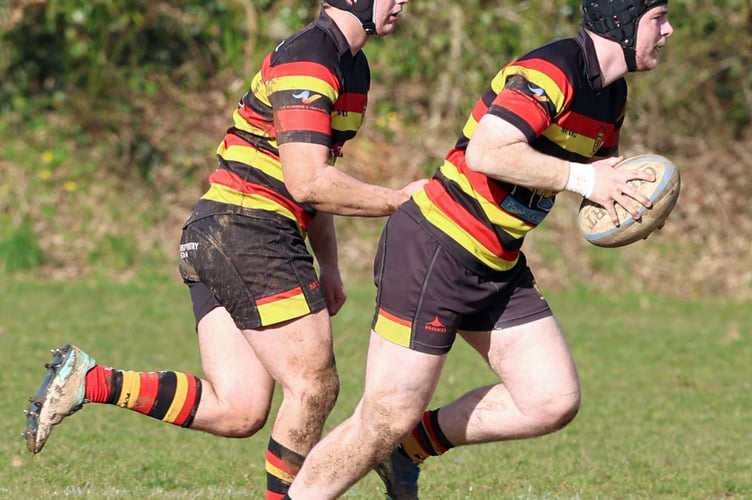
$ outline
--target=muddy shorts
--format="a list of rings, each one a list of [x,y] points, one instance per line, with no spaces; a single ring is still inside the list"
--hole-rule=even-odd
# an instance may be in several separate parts
[[[276,214],[264,212],[259,216],[234,213],[214,214],[191,218],[184,228],[181,239],[179,268],[183,281],[189,286],[196,322],[218,305],[226,307],[239,329],[256,329],[307,315],[326,307],[324,298],[311,256],[295,222]]]
[[[516,326],[552,315],[548,304],[537,288],[532,274],[522,253],[516,266],[509,271],[480,274],[463,265],[417,221],[402,210],[398,210],[389,219],[380,239],[374,267],[374,279],[378,290],[376,311],[373,323],[374,331],[389,341],[423,353],[442,354],[450,350],[458,331],[483,332]]]

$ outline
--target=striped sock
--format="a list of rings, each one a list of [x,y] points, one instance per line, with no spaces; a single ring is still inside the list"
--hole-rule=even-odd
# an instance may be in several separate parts
[[[425,412],[421,420],[411,433],[402,439],[401,444],[403,450],[407,456],[417,464],[421,463],[430,456],[437,456],[442,454],[454,447],[449,441],[440,429],[438,421],[438,415],[439,409]]]
[[[270,437],[266,454],[266,473],[267,483],[266,500],[282,500],[287,497],[287,493],[290,485],[301,467],[305,457],[285,447]]]
[[[116,405],[182,427],[190,427],[201,399],[201,380],[193,375],[174,371],[144,372],[122,371],[97,365],[87,373],[85,398],[89,401]]]

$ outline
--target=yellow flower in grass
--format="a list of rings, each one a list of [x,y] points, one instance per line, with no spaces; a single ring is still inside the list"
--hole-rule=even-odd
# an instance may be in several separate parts
[[[41,156],[41,160],[43,164],[49,164],[54,160],[54,156],[52,152],[48,150],[49,151],[44,151]]]
[[[76,190],[77,188],[77,184],[75,181],[69,180],[70,181],[66,181],[63,185],[63,188],[68,192],[72,192]]]
[[[38,175],[40,179],[44,180],[48,180],[52,178],[52,172],[48,169],[44,169],[40,171]]]

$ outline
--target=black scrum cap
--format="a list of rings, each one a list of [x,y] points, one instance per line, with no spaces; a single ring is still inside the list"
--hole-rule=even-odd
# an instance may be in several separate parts
[[[629,71],[636,71],[635,50],[638,23],[643,14],[654,7],[667,4],[669,0],[583,0],[582,6],[583,14],[583,26],[594,33],[619,42],[623,49]]]

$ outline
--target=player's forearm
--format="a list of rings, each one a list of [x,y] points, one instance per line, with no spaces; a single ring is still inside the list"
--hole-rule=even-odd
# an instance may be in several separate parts
[[[386,216],[395,211],[399,205],[406,201],[409,197],[406,193],[386,187],[365,183],[333,167],[328,167],[314,179],[299,188],[294,195],[297,201],[310,205],[321,211],[339,215],[358,216]]]
[[[535,189],[557,192],[564,190],[569,178],[569,162],[538,152],[523,141],[518,143],[477,151],[473,154],[468,154],[468,163],[471,169],[503,182]]]
[[[314,254],[321,267],[338,269],[338,255],[337,248],[336,233],[332,214],[323,212],[319,212],[308,227],[308,239]]]

